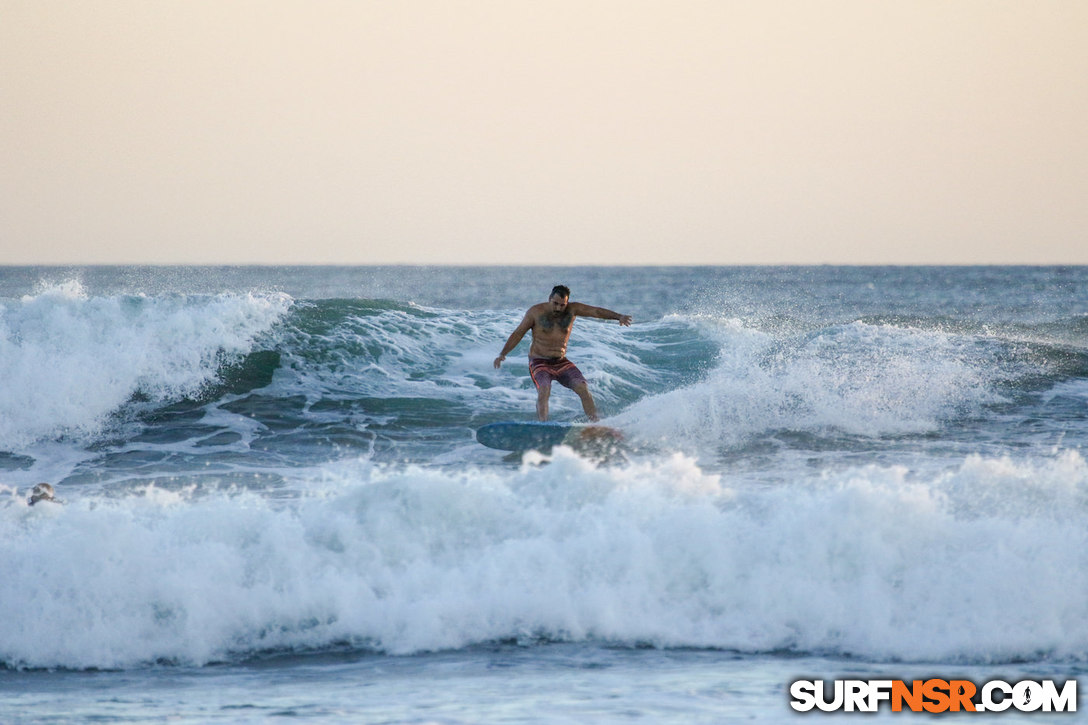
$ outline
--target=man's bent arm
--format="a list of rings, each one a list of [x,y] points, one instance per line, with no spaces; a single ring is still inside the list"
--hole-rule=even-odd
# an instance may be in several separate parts
[[[533,320],[531,315],[528,311],[519,325],[509,337],[500,354],[494,361],[494,368],[499,369],[503,360],[504,361],[507,355],[515,349],[522,339],[527,331],[532,328]]]
[[[581,303],[571,303],[572,312],[576,315],[608,320],[615,320],[619,321],[620,325],[627,326],[631,324],[632,320],[631,316],[618,313],[604,308],[592,306]]]

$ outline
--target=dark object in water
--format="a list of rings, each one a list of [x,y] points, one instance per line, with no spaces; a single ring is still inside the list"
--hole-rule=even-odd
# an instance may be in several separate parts
[[[59,503],[54,496],[54,489],[52,485],[43,482],[35,485],[28,500],[28,505],[32,506],[41,501],[46,501]]]

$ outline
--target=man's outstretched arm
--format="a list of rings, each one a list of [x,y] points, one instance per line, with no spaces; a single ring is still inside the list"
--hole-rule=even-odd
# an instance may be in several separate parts
[[[629,326],[632,321],[632,317],[628,315],[624,315],[605,308],[588,305],[581,303],[571,303],[569,306],[573,314],[580,316],[609,320],[617,320],[621,326]]]

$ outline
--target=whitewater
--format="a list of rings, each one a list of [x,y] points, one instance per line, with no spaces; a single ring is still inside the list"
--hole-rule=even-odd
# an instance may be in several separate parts
[[[786,691],[796,678],[962,676],[974,679],[1084,678],[1088,644],[1088,268],[1,268],[0,270],[0,720],[260,721],[271,717],[396,722],[793,720]],[[635,316],[631,328],[591,319],[577,321],[568,354],[585,373],[606,423],[625,434],[621,454],[602,459],[564,447],[512,456],[476,444],[473,431],[488,422],[533,419],[535,395],[522,344],[499,371],[490,364],[526,309],[558,282],[572,287],[572,298]],[[558,387],[552,394],[552,418],[579,421],[578,397]],[[30,487],[50,482],[63,503],[26,504]]]

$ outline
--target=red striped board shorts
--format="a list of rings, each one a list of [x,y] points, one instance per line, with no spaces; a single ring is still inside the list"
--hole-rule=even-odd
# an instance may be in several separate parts
[[[573,389],[576,385],[587,382],[583,375],[577,367],[565,357],[560,358],[530,358],[529,363],[530,376],[537,388],[549,388],[553,379],[568,388]]]

